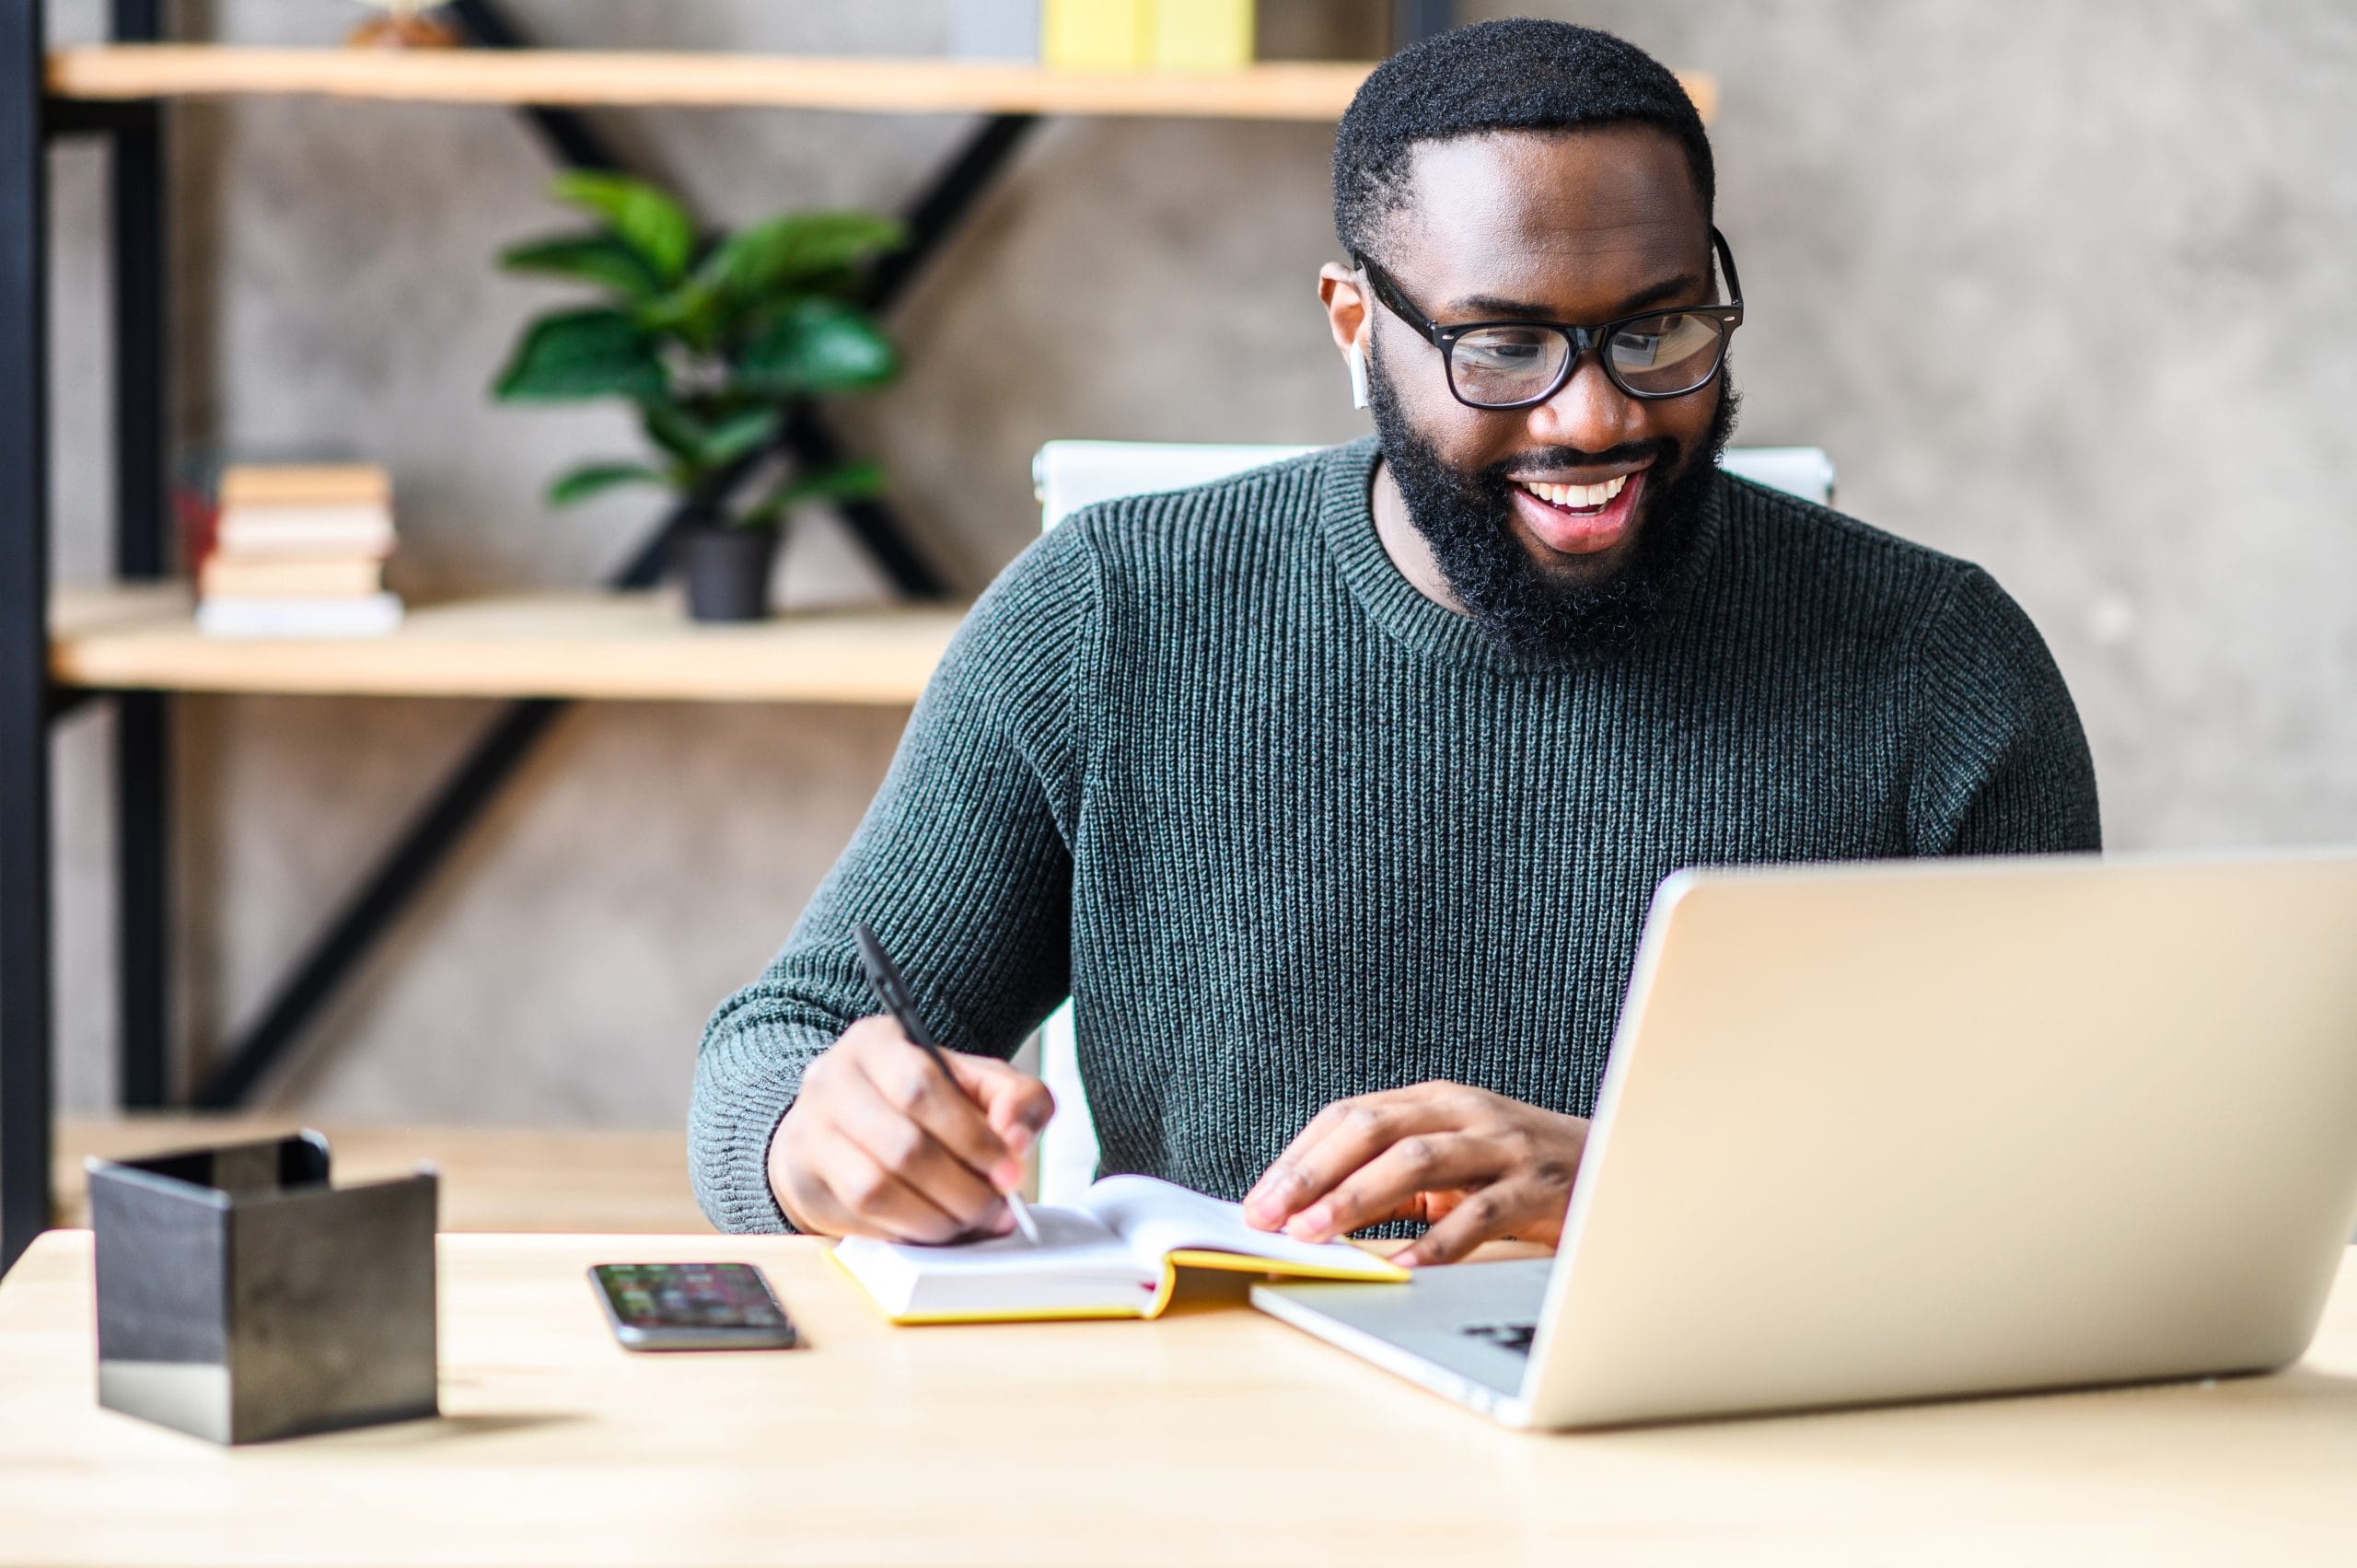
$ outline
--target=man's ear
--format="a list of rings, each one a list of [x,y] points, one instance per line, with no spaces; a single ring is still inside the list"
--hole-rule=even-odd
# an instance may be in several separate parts
[[[1364,348],[1364,334],[1368,324],[1369,304],[1361,278],[1355,271],[1339,262],[1329,262],[1321,267],[1318,277],[1318,294],[1329,316],[1329,327],[1338,348],[1347,354],[1354,343]]]

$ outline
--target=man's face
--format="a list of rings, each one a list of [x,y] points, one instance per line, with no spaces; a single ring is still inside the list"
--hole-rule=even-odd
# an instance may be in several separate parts
[[[1693,540],[1712,467],[1732,424],[1736,402],[1723,375],[1683,397],[1639,400],[1619,389],[1589,353],[1552,399],[1525,410],[1469,408],[1451,394],[1439,349],[1368,296],[1371,395],[1387,460],[1414,523],[1465,609],[1503,644],[1537,652],[1574,652],[1625,645],[1639,631]],[[1408,203],[1387,221],[1371,255],[1416,305],[1443,323],[1521,318],[1594,326],[1648,308],[1714,300],[1708,222],[1677,142],[1652,128],[1619,126],[1563,134],[1503,134],[1426,145],[1413,159]]]

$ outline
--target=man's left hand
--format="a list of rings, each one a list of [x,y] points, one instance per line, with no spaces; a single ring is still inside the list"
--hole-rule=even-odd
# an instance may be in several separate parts
[[[1549,1111],[1482,1089],[1448,1082],[1433,1082],[1341,1100],[1324,1109],[1304,1128],[1245,1197],[1247,1223],[1318,1243],[1368,1225],[1393,1220],[1424,1220],[1431,1228],[1394,1260],[1410,1267],[1457,1261],[1482,1242],[1507,1237],[1557,1245],[1591,1124],[1587,1120]]]

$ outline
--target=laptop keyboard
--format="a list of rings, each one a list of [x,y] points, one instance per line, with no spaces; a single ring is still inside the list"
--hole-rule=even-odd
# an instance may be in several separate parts
[[[1467,1336],[1485,1341],[1505,1351],[1526,1356],[1530,1353],[1537,1326],[1535,1322],[1494,1322],[1462,1326],[1458,1331]]]

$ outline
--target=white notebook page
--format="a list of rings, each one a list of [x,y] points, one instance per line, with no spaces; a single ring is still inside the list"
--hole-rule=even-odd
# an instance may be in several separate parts
[[[1129,1252],[1146,1267],[1155,1267],[1168,1252],[1184,1249],[1224,1251],[1324,1268],[1363,1270],[1378,1276],[1387,1271],[1367,1254],[1342,1242],[1310,1243],[1252,1227],[1244,1220],[1241,1206],[1146,1176],[1120,1175],[1097,1181],[1083,1196],[1080,1206],[1127,1244]]]
[[[1142,1264],[1126,1243],[1089,1213],[1065,1208],[1034,1209],[1042,1241],[1036,1247],[1018,1235],[945,1246],[894,1244],[869,1237],[849,1237],[838,1245],[838,1260],[868,1286],[888,1313],[895,1317],[1091,1310],[1144,1310],[1161,1277],[1159,1260]]]
[[[1036,1246],[1017,1235],[942,1246],[922,1246],[853,1237],[839,1243],[837,1260],[865,1283],[890,1316],[917,1318],[1086,1311],[1144,1312],[1163,1280],[1163,1259],[1172,1251],[1193,1249],[1235,1253],[1380,1279],[1391,1273],[1383,1262],[1343,1243],[1311,1244],[1249,1227],[1239,1206],[1145,1176],[1116,1176],[1092,1185],[1076,1207],[1040,1207],[1032,1211],[1042,1235]]]

